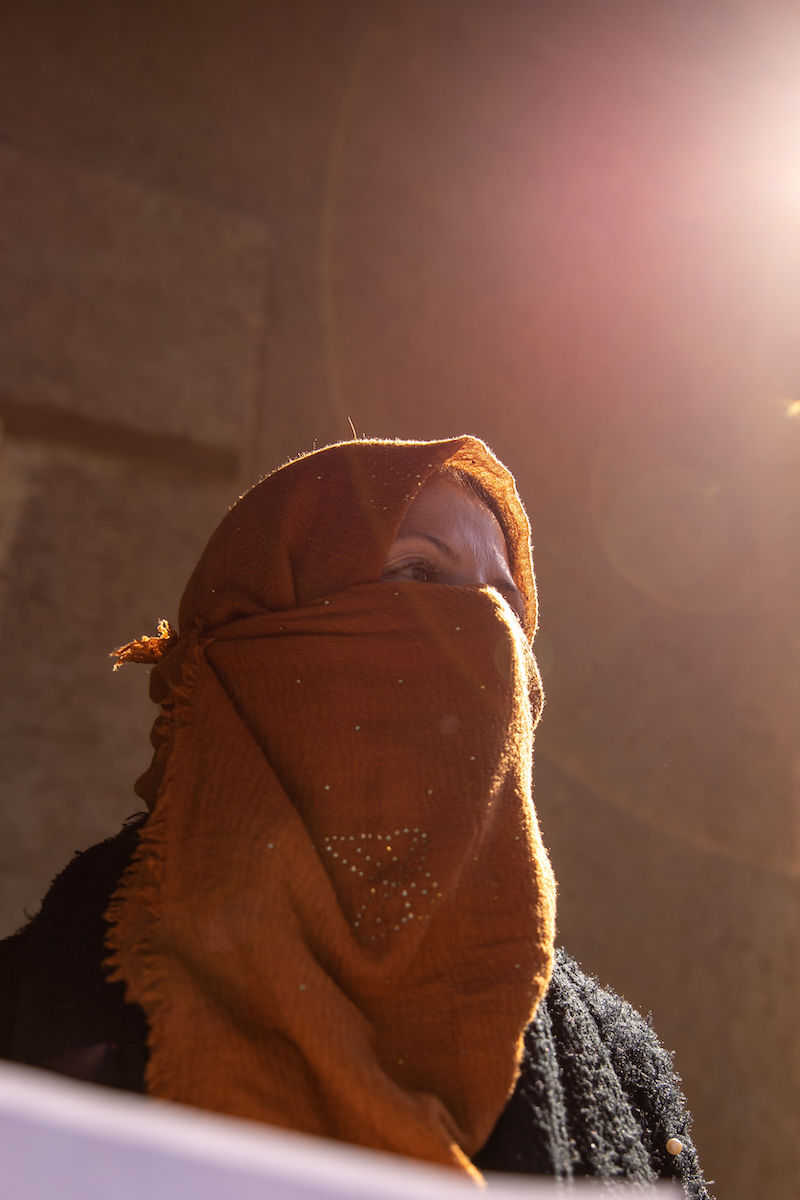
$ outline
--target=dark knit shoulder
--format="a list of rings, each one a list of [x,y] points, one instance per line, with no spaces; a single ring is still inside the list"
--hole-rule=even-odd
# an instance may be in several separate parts
[[[558,989],[574,989],[597,1028],[638,1125],[652,1165],[659,1178],[673,1178],[683,1182],[688,1196],[705,1199],[709,1197],[691,1135],[691,1116],[673,1065],[673,1056],[660,1042],[649,1018],[645,1019],[626,1001],[609,989],[602,987],[595,978],[584,973],[575,961],[561,951]],[[679,1155],[673,1156],[666,1150],[666,1142],[676,1137],[684,1147]]]
[[[585,1176],[645,1184],[667,1177],[681,1182],[687,1197],[710,1200],[690,1136],[690,1117],[670,1055],[659,1042],[651,1026],[632,1006],[585,974],[574,960],[560,949],[549,990],[526,1034],[521,1071],[514,1091],[491,1136],[474,1161],[482,1170],[545,1174],[565,1179]],[[668,1155],[665,1142],[676,1135],[684,1147],[678,1156]]]
[[[119,834],[76,855],[54,881],[37,914],[18,933],[0,943],[0,1054],[12,1060],[126,1090],[142,1091],[146,1051],[146,1022],[142,1009],[125,1001],[123,983],[108,984],[103,964],[108,952],[104,946],[108,928],[104,915],[113,892],[133,856],[146,815],[130,820]]]
[[[13,1057],[13,1048],[19,993],[30,935],[31,922],[0,942],[0,1058],[8,1059]]]

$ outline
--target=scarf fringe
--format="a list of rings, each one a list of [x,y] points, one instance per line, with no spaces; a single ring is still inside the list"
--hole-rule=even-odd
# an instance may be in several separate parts
[[[109,656],[117,659],[113,668],[115,672],[123,665],[128,662],[147,664],[156,663],[173,649],[178,640],[178,634],[171,626],[168,620],[162,618],[158,623],[158,633],[154,636],[143,635],[140,640],[133,641],[112,651]]]

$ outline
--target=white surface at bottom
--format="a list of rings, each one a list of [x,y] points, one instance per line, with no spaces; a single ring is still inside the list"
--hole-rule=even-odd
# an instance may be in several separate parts
[[[346,1200],[464,1200],[481,1193],[471,1181],[446,1168],[425,1165],[397,1156],[363,1149],[73,1081],[42,1071],[3,1062],[0,1066],[0,1199],[5,1200]],[[516,1176],[493,1176],[489,1185],[493,1200],[544,1200],[565,1194],[552,1183]],[[579,1192],[594,1192],[597,1185],[583,1185]],[[619,1188],[613,1194],[627,1193],[629,1188]]]

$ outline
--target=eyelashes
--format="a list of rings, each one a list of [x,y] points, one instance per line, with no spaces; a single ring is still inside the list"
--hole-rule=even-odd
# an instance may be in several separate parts
[[[508,586],[504,586],[498,581],[491,585],[500,593],[510,606],[521,625],[524,621],[525,609],[521,595],[516,588],[512,588]]]
[[[403,583],[408,582],[440,584],[447,584],[455,586],[481,586],[475,581],[471,580],[461,572],[451,570],[447,563],[441,563],[437,566],[431,559],[422,555],[412,553],[387,563],[381,576],[383,582]],[[489,585],[499,592],[509,605],[520,623],[524,625],[525,609],[524,602],[513,582],[500,578],[491,580]]]
[[[406,581],[435,583],[439,581],[439,572],[429,560],[415,556],[385,568],[381,577],[383,581]]]

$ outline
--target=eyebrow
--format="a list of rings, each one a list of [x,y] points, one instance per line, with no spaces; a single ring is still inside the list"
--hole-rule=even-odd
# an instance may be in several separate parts
[[[455,563],[460,562],[460,557],[447,543],[432,535],[417,531],[410,531],[395,540],[400,541],[416,538],[421,538],[431,543],[435,546],[451,561]]]
[[[395,540],[402,541],[415,538],[421,538],[436,546],[450,561],[455,563],[460,562],[460,556],[446,543],[433,535],[418,531],[410,531]],[[495,588],[502,593],[512,592],[519,602],[523,611],[525,610],[525,602],[521,592],[513,581],[504,577],[499,577],[488,585]]]

